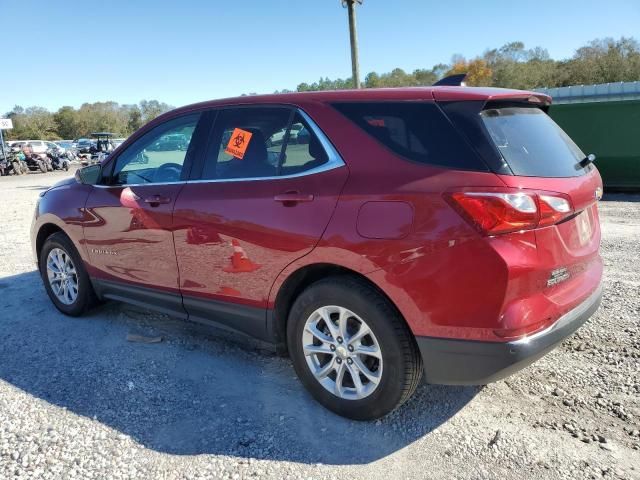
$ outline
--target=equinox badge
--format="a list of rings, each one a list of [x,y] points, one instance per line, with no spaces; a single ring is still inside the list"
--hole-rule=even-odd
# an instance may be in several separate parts
[[[566,268],[560,268],[552,271],[550,276],[546,283],[548,287],[555,285],[569,278],[570,274]]]

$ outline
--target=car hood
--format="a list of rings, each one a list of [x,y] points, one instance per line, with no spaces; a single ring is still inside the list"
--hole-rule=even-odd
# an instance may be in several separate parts
[[[77,183],[77,181],[74,177],[70,177],[62,180],[54,184],[50,187],[42,192],[40,196],[44,196],[47,192],[52,190],[55,189],[67,186]]]

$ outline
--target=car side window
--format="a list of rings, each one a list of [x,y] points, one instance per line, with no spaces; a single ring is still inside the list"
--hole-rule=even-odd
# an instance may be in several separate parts
[[[320,166],[328,161],[328,156],[317,136],[314,133],[312,129],[299,112],[296,113],[292,122],[291,129],[283,156],[280,171],[280,175],[288,175],[300,173]]]
[[[281,156],[289,129],[292,109],[282,107],[250,107],[248,108],[230,108],[221,110],[216,119],[209,150],[205,162],[202,179],[231,179],[269,177],[276,176]]]
[[[191,142],[193,134],[200,117],[200,112],[173,119],[155,127],[136,141],[118,156],[112,176],[111,184],[122,185],[176,182],[181,180],[182,170]]]
[[[233,108],[221,110],[217,117],[210,148],[205,163],[202,179],[245,179],[271,177],[295,174],[314,168],[327,162],[328,156],[322,145],[310,126],[300,113],[284,107],[252,107],[250,108]]]

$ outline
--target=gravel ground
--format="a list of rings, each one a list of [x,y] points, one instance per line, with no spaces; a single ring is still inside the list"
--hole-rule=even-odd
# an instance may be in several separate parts
[[[220,478],[336,479],[429,478],[466,479],[640,478],[640,268],[640,195],[608,195],[601,204],[603,231],[602,251],[606,265],[603,306],[586,326],[539,362],[504,381],[482,388],[421,385],[411,402],[379,422],[351,422],[327,412],[310,398],[297,380],[289,361],[261,349],[259,345],[229,334],[212,335],[195,326],[120,304],[108,304],[79,320],[60,315],[49,302],[31,260],[28,231],[37,194],[66,173],[0,178],[0,200],[2,207],[0,270],[0,478],[94,479],[119,478],[177,479]],[[126,341],[129,334],[162,335],[164,340],[153,345]]]

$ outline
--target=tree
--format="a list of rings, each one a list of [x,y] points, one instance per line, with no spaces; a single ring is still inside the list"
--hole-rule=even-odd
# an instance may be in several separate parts
[[[169,111],[172,107],[165,103],[154,100],[142,100],[139,105],[142,115],[143,122],[146,123],[150,121],[163,113]]]
[[[137,105],[133,105],[129,111],[129,116],[127,124],[127,133],[132,133],[139,129],[142,125],[142,114],[140,110]]]
[[[366,75],[364,82],[365,88],[429,85],[448,74],[468,72],[468,85],[496,86],[510,88],[529,89],[579,84],[588,84],[625,81],[632,81],[640,79],[640,47],[636,39],[623,37],[618,40],[608,38],[595,40],[578,49],[572,59],[552,60],[547,50],[539,46],[528,49],[523,42],[517,41],[507,43],[500,47],[486,50],[482,56],[469,60],[459,55],[454,55],[449,64],[438,64],[429,69],[424,68],[415,70],[410,74],[399,68],[383,73],[372,71]],[[304,83],[298,84],[297,91],[309,91],[350,87],[343,84],[351,79],[332,79],[321,77],[319,81],[312,84]]]
[[[488,66],[486,61],[478,58],[470,61],[460,60],[453,65],[447,74],[447,75],[451,75],[463,73],[467,73],[466,83],[471,86],[490,86],[492,83],[493,72]]]
[[[53,115],[56,126],[56,131],[59,136],[64,139],[73,139],[77,130],[76,113],[73,107],[67,106],[62,107]]]

